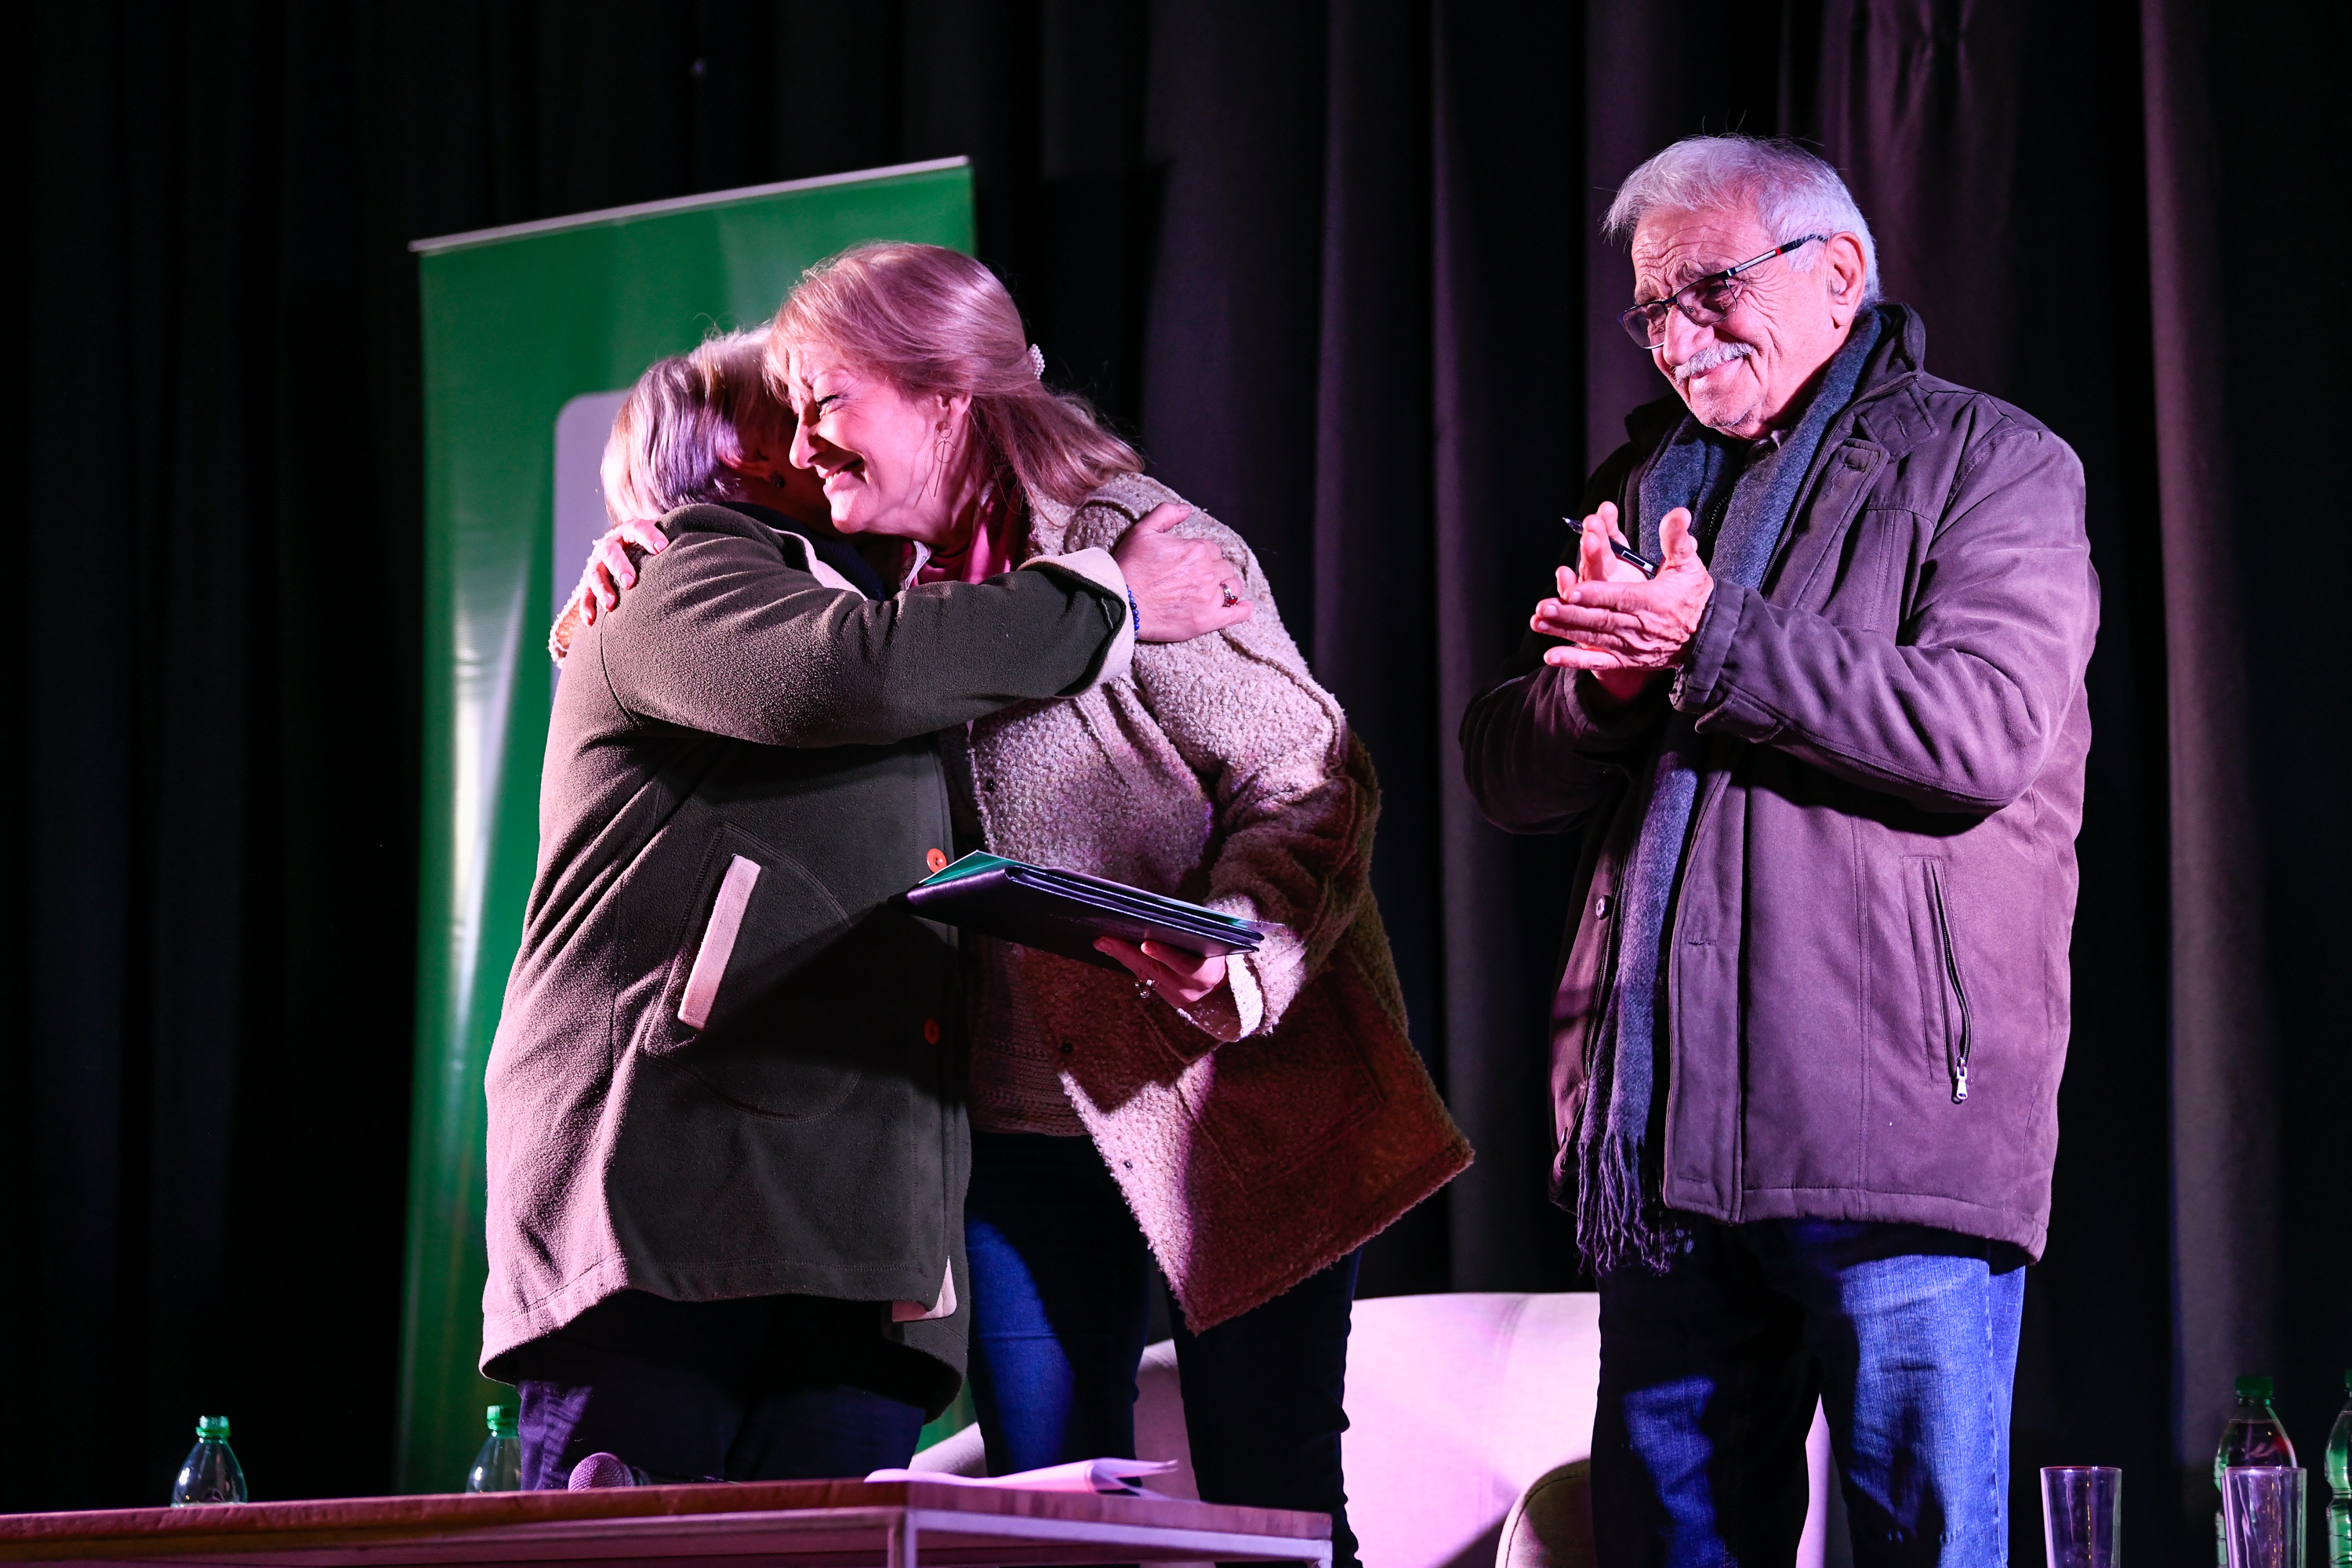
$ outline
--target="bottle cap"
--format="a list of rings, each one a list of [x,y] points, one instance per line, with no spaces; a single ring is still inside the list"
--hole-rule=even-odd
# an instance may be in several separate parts
[[[2239,1376],[2235,1385],[2237,1397],[2242,1400],[2258,1400],[2267,1402],[2273,1396],[2273,1383],[2271,1377],[2264,1375]]]
[[[515,1416],[512,1408],[504,1405],[493,1405],[487,1407],[487,1423],[489,1433],[494,1436],[514,1436],[516,1431]]]
[[[224,1415],[201,1415],[196,1426],[196,1435],[200,1440],[214,1440],[227,1441],[230,1436],[230,1419]]]

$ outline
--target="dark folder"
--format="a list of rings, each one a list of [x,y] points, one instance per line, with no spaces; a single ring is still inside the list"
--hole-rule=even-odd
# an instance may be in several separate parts
[[[921,917],[1125,973],[1122,965],[1092,947],[1097,937],[1109,936],[1138,944],[1150,939],[1201,955],[1255,952],[1263,940],[1263,927],[1201,906],[1119,883],[982,853],[967,855],[908,890],[908,904]]]

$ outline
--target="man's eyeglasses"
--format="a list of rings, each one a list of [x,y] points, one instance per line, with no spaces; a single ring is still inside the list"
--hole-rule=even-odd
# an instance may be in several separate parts
[[[1763,263],[1816,241],[1825,242],[1828,237],[1813,233],[1790,241],[1747,260],[1690,282],[1666,298],[1634,306],[1619,315],[1618,321],[1637,346],[1652,350],[1664,343],[1669,310],[1678,310],[1696,326],[1711,327],[1720,323],[1737,308],[1748,286],[1740,280],[1742,275]]]

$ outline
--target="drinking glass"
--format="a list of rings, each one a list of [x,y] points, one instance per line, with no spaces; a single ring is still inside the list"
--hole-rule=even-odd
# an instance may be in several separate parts
[[[2224,1471],[2222,1487],[2228,1568],[2304,1568],[2305,1558],[2305,1480],[2303,1469],[2293,1467],[2252,1466],[2229,1468]]]
[[[2048,1467],[2041,1471],[2047,1568],[2119,1568],[2121,1469],[2111,1467]]]

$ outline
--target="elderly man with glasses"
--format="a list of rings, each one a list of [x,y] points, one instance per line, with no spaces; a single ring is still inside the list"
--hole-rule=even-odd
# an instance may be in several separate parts
[[[1568,956],[1552,1010],[1559,1188],[1601,1289],[1602,1364],[1593,1456],[1594,1522],[1605,1565],[1790,1562],[1807,1510],[1804,1441],[1817,1396],[1825,1405],[1859,1563],[2000,1563],[2005,1554],[2009,1412],[2026,1265],[2044,1247],[2069,1012],[2068,957],[2089,724],[2084,680],[2098,620],[2079,462],[2065,443],[2016,407],[1928,374],[1919,315],[1881,300],[1870,229],[1834,169],[1792,144],[1720,135],[1681,141],[1633,172],[1612,205],[1607,232],[1631,243],[1634,304],[1619,321],[1675,390],[1628,417],[1629,438],[1590,480],[1580,528],[1513,669],[1470,705],[1462,731],[1467,781],[1488,817],[1512,831],[1582,833]]]

